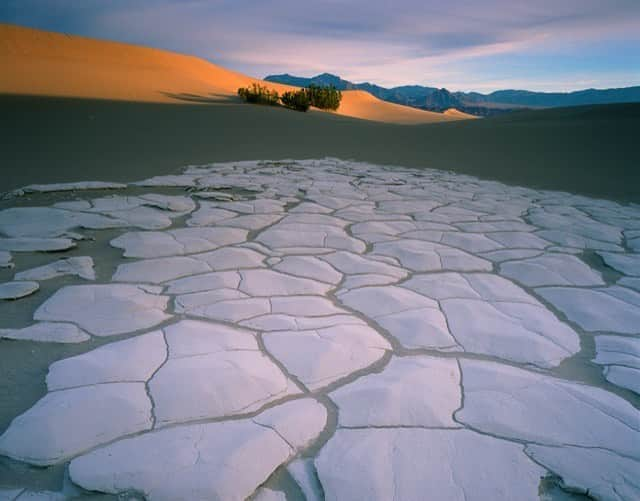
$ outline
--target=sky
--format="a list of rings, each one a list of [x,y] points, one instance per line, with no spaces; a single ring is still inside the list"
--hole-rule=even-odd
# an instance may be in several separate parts
[[[525,89],[539,91],[567,91],[586,88],[604,88],[640,85],[640,0],[245,0],[0,0],[0,21],[43,29],[144,45],[196,55],[228,68],[258,77],[281,72],[305,77],[328,71],[355,82],[367,81],[385,86],[416,84],[458,90],[488,92],[500,89]]]

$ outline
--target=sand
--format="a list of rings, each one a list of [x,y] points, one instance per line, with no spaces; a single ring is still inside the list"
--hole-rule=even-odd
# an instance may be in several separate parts
[[[462,119],[478,119],[479,117],[461,111],[455,108],[449,108],[443,112],[443,114],[450,117],[454,117]]]
[[[459,110],[436,114],[383,102],[361,91],[345,92],[340,113],[413,125],[377,122],[317,111],[301,113],[285,109],[244,104],[234,95],[236,88],[256,80],[224,69],[197,58],[148,48],[63,35],[0,24],[0,67],[13,69],[0,73],[0,192],[30,184],[88,180],[128,181],[151,175],[178,171],[182,165],[226,160],[296,158],[333,156],[388,164],[445,169],[519,185],[561,190],[624,201],[640,201],[640,150],[636,147],[640,131],[640,104],[605,105],[519,112],[480,120],[462,120],[449,123],[415,123],[460,116]],[[281,90],[288,87],[270,83],[271,87]]]
[[[260,80],[221,67],[200,58],[152,48],[31,29],[0,23],[0,67],[12,69],[0,74],[0,93],[24,95],[43,95],[163,103],[187,103],[238,102],[237,89],[257,82],[279,92],[296,89],[294,87]],[[464,115],[435,113],[385,102],[363,91],[345,91],[338,114],[362,119],[404,124],[440,122],[469,118]]]
[[[343,91],[343,99],[339,108],[336,114],[352,117],[382,122],[401,124],[418,124],[451,121],[468,118],[465,114],[437,113],[404,106],[380,100],[367,92],[359,90]]]
[[[184,165],[226,160],[335,157],[395,165],[439,168],[520,185],[560,190],[623,201],[640,201],[640,151],[636,145],[640,133],[640,104],[567,108],[516,113],[501,117],[452,123],[405,126],[364,121],[323,113],[302,113],[268,107],[239,104],[219,105],[177,105],[102,100],[0,96],[0,166],[0,192],[30,184],[90,180],[130,181],[155,175],[177,172]]]

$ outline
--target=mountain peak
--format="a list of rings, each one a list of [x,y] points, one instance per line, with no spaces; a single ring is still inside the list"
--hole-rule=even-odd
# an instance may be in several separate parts
[[[319,74],[313,77],[312,78],[312,79],[323,78],[329,78],[338,80],[342,80],[342,78],[334,74],[329,73],[325,72],[326,73]]]

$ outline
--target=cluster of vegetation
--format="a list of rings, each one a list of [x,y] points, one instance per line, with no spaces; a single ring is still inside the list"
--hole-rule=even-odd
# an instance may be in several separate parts
[[[299,111],[306,112],[309,108],[311,104],[309,96],[307,89],[301,89],[297,91],[290,91],[284,92],[281,98],[282,104],[286,107]]]
[[[268,89],[270,88],[254,83],[249,87],[238,89],[238,95],[247,102],[259,104],[276,105],[280,102],[286,107],[296,110],[305,112],[312,106],[322,109],[337,110],[340,104],[343,94],[332,86],[328,87],[322,87],[314,85],[294,91],[288,91],[279,96],[277,91]]]
[[[274,90],[270,90],[265,86],[253,83],[251,87],[241,88],[238,89],[238,94],[241,98],[250,103],[272,105],[278,104],[279,98],[278,92]]]
[[[311,84],[306,90],[309,96],[309,99],[312,106],[322,109],[337,110],[340,104],[342,97],[342,93],[334,87],[332,86],[323,87]]]

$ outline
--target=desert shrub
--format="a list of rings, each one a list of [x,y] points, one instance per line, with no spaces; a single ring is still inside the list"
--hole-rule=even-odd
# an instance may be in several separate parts
[[[301,89],[296,91],[288,91],[283,93],[281,99],[283,105],[289,108],[299,111],[305,112],[309,109],[310,105],[310,101],[308,91],[305,89]]]
[[[315,85],[310,85],[307,89],[311,105],[318,108],[322,109],[337,110],[340,104],[342,97],[342,93],[333,86],[323,87]]]
[[[249,87],[238,89],[238,95],[247,102],[251,103],[260,104],[274,105],[278,104],[279,98],[278,92],[274,90],[270,90],[265,86],[254,83]]]
[[[295,91],[287,91],[280,97],[277,92],[254,82],[251,86],[238,89],[238,95],[247,102],[259,104],[276,105],[281,101],[284,106],[300,111],[307,111],[310,105],[321,109],[337,110],[343,94],[332,86],[326,87],[322,87],[314,85]]]

